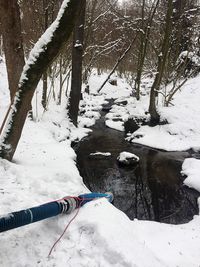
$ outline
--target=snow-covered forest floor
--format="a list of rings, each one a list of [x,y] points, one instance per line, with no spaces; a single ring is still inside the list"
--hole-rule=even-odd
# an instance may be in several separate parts
[[[0,234],[0,266],[6,267],[37,266],[55,266],[92,267],[103,266],[130,267],[134,266],[147,267],[167,266],[172,267],[195,267],[200,266],[200,216],[195,216],[191,222],[181,225],[170,225],[147,221],[130,220],[127,216],[105,200],[101,199],[88,203],[80,210],[78,215],[49,258],[48,254],[52,246],[62,233],[65,227],[75,214],[61,216]],[[75,129],[69,122],[66,116],[66,101],[60,107],[52,101],[47,112],[43,113],[39,103],[41,91],[40,85],[33,101],[34,121],[27,120],[16,154],[12,163],[5,160],[0,160],[0,216],[9,212],[34,206],[69,195],[77,195],[88,191],[83,182],[76,167],[76,155],[70,145],[72,140],[82,139],[90,130],[82,126],[93,124],[98,117],[101,106],[108,98],[115,97],[116,101],[127,100],[128,104],[117,111],[114,107],[107,115],[108,120],[107,125],[123,130],[123,123],[116,124],[111,119],[119,114],[125,119],[130,115],[144,116],[148,106],[146,94],[138,103],[130,97],[131,89],[123,80],[118,79],[118,86],[106,85],[100,96],[85,95],[82,106],[86,111],[80,119],[79,128]],[[167,108],[160,108],[161,117],[170,123],[154,127],[143,126],[131,137],[135,142],[167,150],[185,150],[191,148],[197,151],[200,149],[200,126],[199,122],[200,106],[200,76],[190,79],[174,99],[174,106]],[[184,173],[187,177],[184,183],[200,191],[200,159],[186,159],[182,168]],[[9,102],[5,65],[0,63],[0,123],[3,119]],[[90,81],[90,87],[92,92],[98,89],[105,77],[93,75]],[[136,139],[136,135],[142,137]]]

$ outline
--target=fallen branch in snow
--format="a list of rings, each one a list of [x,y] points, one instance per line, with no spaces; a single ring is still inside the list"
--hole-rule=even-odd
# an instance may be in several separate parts
[[[133,43],[135,42],[137,34],[135,37],[128,47],[124,52],[118,59],[112,70],[109,74],[108,76],[101,86],[97,91],[99,93],[103,88],[107,82],[110,78],[112,74],[113,74],[120,63],[125,57],[128,53],[132,47]]]

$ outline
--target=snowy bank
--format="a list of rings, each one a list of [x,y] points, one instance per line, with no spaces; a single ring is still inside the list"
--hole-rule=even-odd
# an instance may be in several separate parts
[[[193,148],[200,151],[200,125],[199,121],[200,107],[199,103],[200,101],[200,92],[199,88],[200,84],[200,74],[195,78],[189,79],[184,85],[176,94],[172,102],[174,106],[164,107],[161,105],[162,99],[162,95],[159,96],[160,100],[159,99],[160,104],[158,108],[162,121],[166,121],[167,124],[150,127],[146,125],[141,127],[131,135],[128,139],[135,143],[137,143],[163,150],[170,151],[184,151]],[[121,91],[115,90],[115,96],[118,100],[106,116],[108,119],[107,126],[123,131],[123,127],[116,127],[116,121],[111,122],[112,119],[120,118],[124,121],[131,117],[146,120],[150,119],[148,114],[149,99],[148,93],[152,81],[149,79],[145,79],[142,84],[144,93],[142,94],[140,102],[132,97],[123,95]],[[127,105],[120,105],[119,100],[127,102]],[[109,86],[107,89],[108,96],[110,95]],[[122,122],[117,122],[121,126]],[[129,86],[125,85],[123,86],[127,87]]]
[[[186,175],[188,177],[184,180],[184,184],[191,188],[195,188],[196,190],[200,192],[200,160],[192,158],[189,158],[185,160],[182,167],[182,174]]]
[[[163,266],[174,267],[199,267],[200,235],[200,217],[196,216],[190,223],[176,226],[147,221],[130,220],[127,216],[105,200],[101,199],[87,204],[83,207],[49,258],[48,254],[55,241],[59,238],[67,224],[73,218],[74,213],[68,216],[59,216],[24,227],[0,234],[0,266],[9,267],[27,266],[32,267],[38,266],[61,267],[65,266],[82,267],[113,267],[159,267]],[[89,130],[85,128],[74,129],[66,117],[65,102],[62,107],[56,106],[51,110],[40,116],[37,123],[27,120],[16,154],[12,163],[0,159],[0,215],[13,211],[30,207],[51,201],[67,195],[76,195],[89,191],[83,183],[75,164],[76,156],[70,145],[72,140],[78,139],[87,134]],[[99,106],[107,96],[100,99],[92,98],[86,100],[90,103],[86,106],[87,111],[94,111],[94,105]],[[5,105],[0,107],[0,119],[2,120],[9,94],[5,91],[0,93]],[[112,89],[115,94],[118,89],[121,95],[127,96],[127,88],[123,94],[123,88]],[[96,75],[96,87],[101,83]],[[187,167],[188,179],[192,175]],[[97,114],[93,113],[92,118],[97,118]],[[112,95],[108,89],[108,95]],[[91,118],[91,112],[87,115]],[[0,86],[2,87],[2,80]]]
[[[200,92],[199,88],[200,82],[200,74],[198,77],[188,80],[187,82],[175,96],[173,100],[173,106],[167,107],[159,107],[159,111],[161,115],[161,119],[168,122],[168,124],[153,127],[143,126],[137,131],[141,132],[144,136],[134,141],[134,142],[142,144],[169,151],[182,151],[187,150],[191,148],[200,149],[200,127],[199,120],[200,108],[199,104],[200,98]],[[137,134],[136,130],[135,134]]]

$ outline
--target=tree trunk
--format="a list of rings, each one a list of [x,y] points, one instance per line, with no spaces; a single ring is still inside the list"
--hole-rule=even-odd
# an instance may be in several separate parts
[[[43,87],[42,98],[42,102],[41,102],[44,109],[45,110],[46,110],[47,102],[47,96],[48,82],[48,78],[47,71],[45,71],[45,73],[43,75]],[[48,22],[49,14],[49,10],[48,10],[49,8],[48,4],[46,0],[43,0],[43,4],[44,20],[44,27],[43,25],[44,31],[48,28],[49,25]]]
[[[4,55],[3,54],[3,41],[1,33],[1,28],[0,29],[0,56]],[[0,26],[1,27],[1,23]],[[1,62],[1,58],[0,60]]]
[[[163,39],[161,51],[158,57],[158,62],[157,71],[154,82],[151,88],[150,97],[149,112],[151,117],[151,121],[152,125],[158,124],[160,119],[160,117],[157,111],[156,104],[156,99],[162,80],[167,61],[168,53],[169,55],[170,43],[170,38],[172,31],[172,19],[171,19],[173,12],[173,0],[169,0],[168,2],[165,26],[164,38]]]
[[[136,77],[135,82],[136,99],[139,100],[140,98],[140,90],[142,74],[144,67],[145,60],[147,53],[147,49],[148,47],[150,34],[153,21],[154,17],[155,14],[160,0],[157,0],[157,1],[154,7],[152,4],[152,10],[149,15],[148,22],[146,26],[144,25],[145,19],[145,13],[144,15],[145,7],[145,0],[143,0],[142,11],[142,26],[140,34],[140,44],[138,56],[137,69]]]
[[[145,21],[145,0],[143,0],[142,3],[142,8],[141,17],[142,23],[139,35],[140,42],[139,49],[138,58],[137,67],[137,71],[136,76],[135,83],[136,99],[139,100],[140,98],[140,88],[142,72],[145,58],[146,54],[144,50],[144,42],[148,40],[149,39],[145,39],[146,31],[145,33],[145,28],[147,29],[149,29],[144,26]]]
[[[59,69],[60,67],[59,74],[59,86],[60,84],[58,99],[58,105],[61,105],[62,93],[63,82],[62,73],[62,66],[63,64],[62,55],[60,55],[59,64]]]
[[[17,92],[15,96],[11,111],[9,115],[9,118],[6,123],[3,134],[1,138],[0,151],[0,156],[11,161],[17,147],[26,118],[32,98],[38,83],[42,75],[47,69],[54,59],[58,56],[59,52],[69,38],[74,27],[78,7],[83,4],[84,0],[65,0],[62,5],[59,13],[55,22],[51,26],[43,35],[36,44],[31,52],[21,77]]]
[[[44,109],[45,111],[47,108],[47,96],[48,82],[48,78],[47,71],[45,71],[43,75],[43,83],[42,98],[42,102],[41,102]]]
[[[72,59],[72,69],[71,88],[69,102],[69,117],[75,126],[77,126],[77,122],[79,107],[79,103],[81,98],[82,76],[82,70],[83,52],[84,32],[85,18],[86,0],[84,0],[82,6],[80,6],[79,15],[77,20],[75,26],[73,33],[73,38]]]
[[[12,100],[17,90],[18,86],[19,79],[23,69],[24,64],[25,64],[24,60],[23,39],[22,41],[21,25],[19,5],[18,6],[17,0],[0,0],[0,16],[1,30],[3,38],[3,47],[5,55],[7,69],[10,95],[11,100]]]

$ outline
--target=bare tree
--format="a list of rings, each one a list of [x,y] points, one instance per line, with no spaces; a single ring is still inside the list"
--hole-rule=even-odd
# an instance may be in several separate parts
[[[140,98],[140,89],[142,74],[144,67],[145,57],[146,59],[147,54],[147,50],[150,40],[150,34],[153,21],[155,13],[159,4],[159,1],[161,0],[156,0],[155,6],[154,3],[153,3],[151,8],[147,20],[145,17],[145,6],[146,2],[147,1],[143,0],[142,7],[141,24],[141,28],[139,29],[140,35],[140,45],[138,55],[138,59],[136,75],[135,83],[136,99],[139,100]]]
[[[82,78],[82,67],[84,40],[84,32],[85,18],[86,0],[84,0],[83,3],[80,7],[79,15],[77,20],[75,26],[73,33],[73,38],[72,59],[72,69],[71,88],[69,102],[69,117],[75,126],[77,126],[77,122],[79,107],[79,103],[81,98]]]
[[[62,5],[59,13],[56,20],[35,45],[30,55],[23,72],[20,81],[17,92],[15,96],[11,111],[10,112],[2,135],[0,147],[0,156],[11,161],[12,159],[18,144],[29,108],[34,92],[41,77],[47,68],[58,55],[61,49],[70,36],[74,26],[76,18],[78,7],[83,5],[84,0],[65,0]]]
[[[161,50],[158,56],[158,61],[157,70],[153,84],[151,88],[150,96],[149,111],[151,118],[151,123],[154,125],[158,123],[159,123],[160,117],[157,111],[156,102],[157,95],[160,88],[164,73],[168,58],[170,48],[170,44],[172,29],[172,23],[173,5],[173,0],[168,0],[167,7],[167,12],[165,22],[164,38],[163,38]]]
[[[45,111],[46,109],[47,101],[47,97],[48,81],[48,77],[47,72],[46,70],[43,74],[43,87],[42,96],[42,100],[41,102],[44,109]],[[44,20],[44,21],[43,25],[44,31],[48,28],[49,24],[48,22],[49,16],[49,6],[47,0],[43,0],[42,2],[43,4]]]
[[[20,13],[19,6],[17,0],[0,0],[0,18],[1,30],[3,38],[3,47],[5,55],[8,77],[10,95],[11,101],[14,96],[17,89],[19,80],[24,64],[25,64],[24,59],[23,43],[22,39],[21,26]]]

